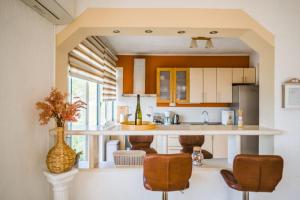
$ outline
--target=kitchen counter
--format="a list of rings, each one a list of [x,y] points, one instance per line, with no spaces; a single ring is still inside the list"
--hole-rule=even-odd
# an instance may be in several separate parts
[[[155,129],[149,130],[144,130],[140,131],[130,130],[123,129],[121,125],[117,124],[106,128],[101,128],[100,130],[90,131],[67,131],[67,134],[76,135],[82,135],[83,133],[86,135],[277,135],[281,134],[281,131],[274,129],[266,128],[258,126],[252,125],[243,126],[242,128],[234,125],[225,126],[223,125],[193,125],[189,124],[169,125],[157,125]]]
[[[232,163],[235,155],[242,153],[257,152],[260,154],[274,154],[274,136],[282,134],[280,130],[272,129],[253,125],[249,125],[241,127],[233,125],[228,126],[220,125],[194,125],[190,124],[168,125],[157,125],[155,129],[138,131],[124,129],[120,124],[116,124],[109,127],[103,128],[99,130],[91,131],[65,131],[69,135],[86,135],[92,138],[99,137],[100,141],[104,141],[104,136],[132,135],[154,135],[159,143],[159,147],[161,148],[160,153],[168,153],[168,138],[181,135],[202,135],[211,136],[213,141],[215,137],[220,135],[228,137],[227,144],[227,158],[229,163]],[[251,142],[245,142],[245,137],[253,137],[258,137],[257,143],[258,147],[251,148],[249,152],[249,145],[252,146]],[[93,142],[93,139],[89,140]]]

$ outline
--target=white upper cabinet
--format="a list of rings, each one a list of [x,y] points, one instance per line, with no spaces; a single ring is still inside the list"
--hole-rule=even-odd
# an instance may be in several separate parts
[[[243,68],[233,68],[232,71],[232,82],[237,84],[244,83],[244,72]]]
[[[230,68],[218,68],[217,71],[217,102],[220,103],[232,103],[232,69]]]
[[[255,68],[244,68],[244,83],[256,83],[256,72]]]
[[[190,103],[203,103],[203,68],[190,68]]]
[[[215,68],[203,68],[203,83],[204,85],[203,90],[204,96],[203,94],[204,99],[203,103],[216,103],[217,101],[217,69]]]
[[[232,73],[232,82],[235,84],[245,83],[250,84],[255,84],[256,82],[256,69],[254,68],[233,68]]]

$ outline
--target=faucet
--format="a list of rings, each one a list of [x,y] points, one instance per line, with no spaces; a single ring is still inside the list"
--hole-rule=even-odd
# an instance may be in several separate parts
[[[205,110],[203,112],[202,110],[201,117],[201,118],[204,124],[208,124],[209,120],[208,112]]]

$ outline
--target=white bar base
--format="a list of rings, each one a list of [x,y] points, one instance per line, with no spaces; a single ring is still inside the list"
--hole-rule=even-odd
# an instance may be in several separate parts
[[[50,173],[48,172],[44,172],[45,176],[46,176],[48,181],[52,184],[53,188],[53,196],[54,200],[69,200],[69,185],[72,180],[73,180],[74,176],[78,173],[78,169],[73,169],[70,171],[65,173],[57,174]]]

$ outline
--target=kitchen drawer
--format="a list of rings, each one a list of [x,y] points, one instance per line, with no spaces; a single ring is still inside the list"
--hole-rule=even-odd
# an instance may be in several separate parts
[[[181,147],[180,143],[179,142],[179,136],[168,136],[168,147]]]

